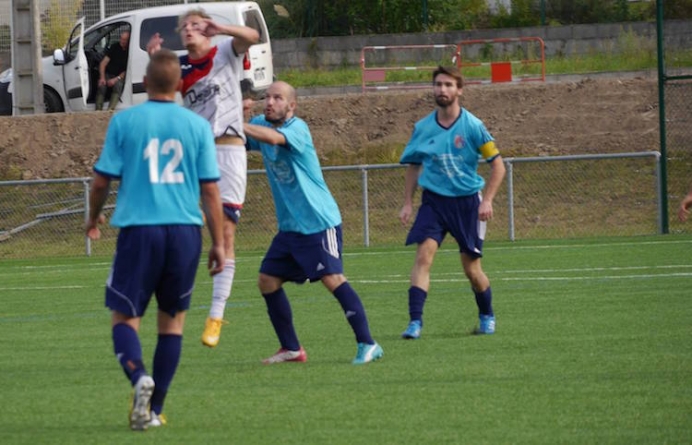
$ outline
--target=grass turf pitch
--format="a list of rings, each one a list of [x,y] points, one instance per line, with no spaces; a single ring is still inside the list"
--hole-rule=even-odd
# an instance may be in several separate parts
[[[237,273],[219,347],[210,351],[199,341],[210,298],[211,280],[201,269],[187,321],[181,363],[165,404],[169,425],[146,433],[129,432],[127,421],[129,386],[113,355],[108,312],[103,306],[103,288],[111,260],[105,257],[0,262],[0,394],[0,442],[9,444],[72,443],[131,443],[352,444],[575,443],[687,443],[692,435],[692,360],[690,286],[692,279],[692,236],[670,236],[539,242],[487,243],[483,265],[492,282],[498,331],[490,337],[468,335],[477,323],[475,303],[452,243],[448,241],[435,259],[421,340],[405,341],[399,337],[407,323],[408,276],[415,252],[409,248],[348,250],[344,256],[346,274],[365,304],[374,337],[386,350],[383,360],[359,368],[350,364],[356,352],[355,341],[337,302],[320,284],[286,286],[298,333],[308,353],[308,363],[264,366],[259,362],[279,347],[255,284],[261,253],[243,253],[238,259]],[[152,307],[143,321],[141,336],[145,361],[150,371],[155,339],[155,314]]]

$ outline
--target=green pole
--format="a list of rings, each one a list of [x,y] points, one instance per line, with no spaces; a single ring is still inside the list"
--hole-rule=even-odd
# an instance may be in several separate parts
[[[540,20],[541,26],[545,26],[546,22],[546,21],[545,0],[541,0],[540,3]]]
[[[428,29],[428,9],[427,0],[422,0],[422,17],[423,27],[426,32]]]
[[[660,174],[661,230],[662,234],[669,234],[667,179],[667,155],[666,132],[665,99],[665,88],[666,78],[664,58],[664,47],[663,14],[664,10],[663,5],[663,0],[657,0],[657,12],[656,16],[657,28],[657,45],[658,79],[659,115],[660,150],[661,156]]]

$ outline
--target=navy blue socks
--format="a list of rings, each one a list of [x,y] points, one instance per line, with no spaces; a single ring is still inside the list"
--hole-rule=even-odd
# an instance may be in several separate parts
[[[162,412],[164,402],[168,389],[176,371],[180,360],[182,345],[182,336],[171,334],[159,334],[153,362],[153,378],[155,382],[155,388],[151,400],[151,408],[157,415]]]
[[[140,341],[137,332],[130,326],[124,323],[120,323],[112,326],[112,335],[114,347],[114,352],[131,384],[134,385],[140,377],[146,373],[142,359],[142,353]]]
[[[409,297],[409,309],[410,321],[418,320],[422,323],[423,309],[427,296],[427,292],[420,288],[415,286],[411,286],[408,291]]]
[[[365,311],[360,298],[347,281],[334,290],[333,294],[340,304],[348,321],[352,328],[356,337],[356,341],[359,343],[373,344],[375,343],[371,336]]]
[[[263,294],[266,303],[269,316],[282,348],[291,351],[299,351],[300,345],[293,325],[291,305],[282,287],[275,292],[267,294]]]
[[[479,292],[475,289],[473,289],[475,296],[479,312],[479,315],[494,315],[492,307],[492,292],[489,286],[485,291]]]

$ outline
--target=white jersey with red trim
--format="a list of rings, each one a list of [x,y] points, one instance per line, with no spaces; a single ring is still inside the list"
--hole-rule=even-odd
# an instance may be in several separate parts
[[[244,142],[242,98],[240,83],[243,71],[243,55],[236,55],[232,45],[233,38],[228,38],[213,47],[209,53],[202,58],[194,60],[185,55],[180,57],[183,83],[182,95],[185,107],[195,112],[209,121],[215,137],[227,135],[241,137]]]

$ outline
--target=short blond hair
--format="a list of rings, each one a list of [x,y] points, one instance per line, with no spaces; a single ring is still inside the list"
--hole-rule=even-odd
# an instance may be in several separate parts
[[[211,19],[211,16],[202,8],[194,8],[189,10],[178,18],[178,26],[176,31],[180,32],[182,23],[188,18],[192,16],[199,17],[203,19]]]

